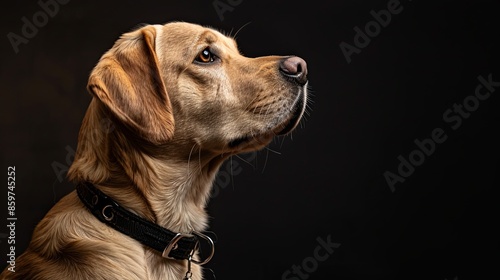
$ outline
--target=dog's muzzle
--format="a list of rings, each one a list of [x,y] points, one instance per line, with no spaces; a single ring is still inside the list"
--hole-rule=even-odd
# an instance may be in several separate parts
[[[231,140],[228,145],[231,148],[237,147],[252,140],[260,139],[264,142],[268,141],[272,136],[279,135],[284,135],[289,133],[297,127],[306,109],[308,95],[307,90],[308,80],[307,75],[308,71],[306,62],[302,58],[295,56],[289,56],[282,59],[279,63],[279,71],[284,80],[288,82],[296,91],[294,100],[288,110],[288,117],[282,122],[272,129],[260,135],[247,135]]]

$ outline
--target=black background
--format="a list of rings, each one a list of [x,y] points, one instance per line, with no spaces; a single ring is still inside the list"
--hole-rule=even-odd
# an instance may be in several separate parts
[[[230,177],[226,171],[216,181],[216,194],[206,209],[212,218],[209,230],[217,234],[216,256],[206,267],[213,270],[218,279],[306,279],[298,276],[282,277],[293,265],[310,267],[319,238],[341,244],[330,256],[308,272],[308,279],[481,279],[498,275],[499,249],[498,213],[498,111],[500,87],[474,109],[455,131],[442,117],[445,112],[474,94],[480,76],[500,82],[498,12],[493,1],[401,1],[402,12],[392,15],[390,22],[348,63],[339,46],[343,42],[353,45],[356,25],[362,29],[374,18],[369,11],[387,9],[388,1],[228,1],[236,5],[220,16],[211,1],[72,1],[61,7],[16,54],[7,36],[11,32],[22,35],[22,16],[30,20],[41,8],[35,0],[2,3],[0,34],[1,72],[1,165],[6,183],[8,166],[16,166],[16,252],[19,256],[27,245],[34,227],[55,202],[74,188],[66,180],[60,181],[52,166],[67,166],[72,160],[70,151],[76,148],[77,134],[90,98],[85,89],[89,72],[101,56],[121,34],[142,23],[162,23],[179,20],[203,24],[233,34],[244,25],[236,37],[242,53],[251,57],[273,54],[296,54],[307,60],[312,98],[307,118],[291,137],[277,139],[267,150],[233,159],[239,168]],[[447,137],[404,182],[397,183],[392,193],[383,172],[398,172],[399,154],[406,158],[417,147],[413,141],[429,138],[434,128],[443,128]],[[0,264],[6,266],[8,228],[1,226]],[[0,224],[7,223],[7,183],[1,193]]]

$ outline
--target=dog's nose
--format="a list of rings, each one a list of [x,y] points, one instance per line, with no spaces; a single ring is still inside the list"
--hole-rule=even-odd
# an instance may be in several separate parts
[[[307,81],[307,66],[306,62],[302,58],[295,56],[291,56],[282,60],[280,64],[280,70],[283,75],[287,77],[292,79],[301,85],[304,85]]]

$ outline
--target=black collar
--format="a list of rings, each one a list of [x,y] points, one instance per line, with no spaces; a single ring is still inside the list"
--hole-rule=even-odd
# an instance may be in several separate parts
[[[211,247],[211,254],[203,261],[192,261],[199,264],[205,264],[210,260],[214,252],[214,248],[212,240],[208,237],[198,232],[193,232],[189,234],[175,233],[144,219],[120,206],[117,202],[107,196],[95,187],[91,182],[78,183],[76,188],[78,196],[85,206],[89,209],[91,213],[101,221],[118,231],[135,239],[143,244],[160,252],[164,258],[183,260],[190,260],[194,252],[198,249],[200,237],[206,240]]]

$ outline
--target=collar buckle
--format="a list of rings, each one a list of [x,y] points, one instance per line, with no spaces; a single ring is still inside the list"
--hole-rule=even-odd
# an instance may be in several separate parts
[[[176,258],[172,257],[169,256],[171,251],[175,250],[178,248],[178,244],[177,244],[179,240],[185,237],[191,237],[190,235],[179,233],[177,233],[171,240],[167,245],[164,250],[162,254],[163,259],[164,258],[170,259],[174,259]],[[195,248],[196,250],[196,247],[199,245],[196,245]]]
[[[195,247],[192,251],[190,255],[193,255],[195,251],[199,250],[200,244],[200,240],[202,240],[209,245],[210,249],[209,254],[204,259],[200,260],[191,259],[192,262],[196,264],[201,265],[208,263],[212,258],[215,252],[215,246],[213,241],[210,237],[206,235],[196,231],[193,231],[189,234],[177,233],[168,244],[163,251],[162,256],[163,258],[172,259],[176,259],[169,256],[171,251],[178,249],[178,242],[183,238],[189,238],[193,237],[193,236],[197,238],[197,242]]]

